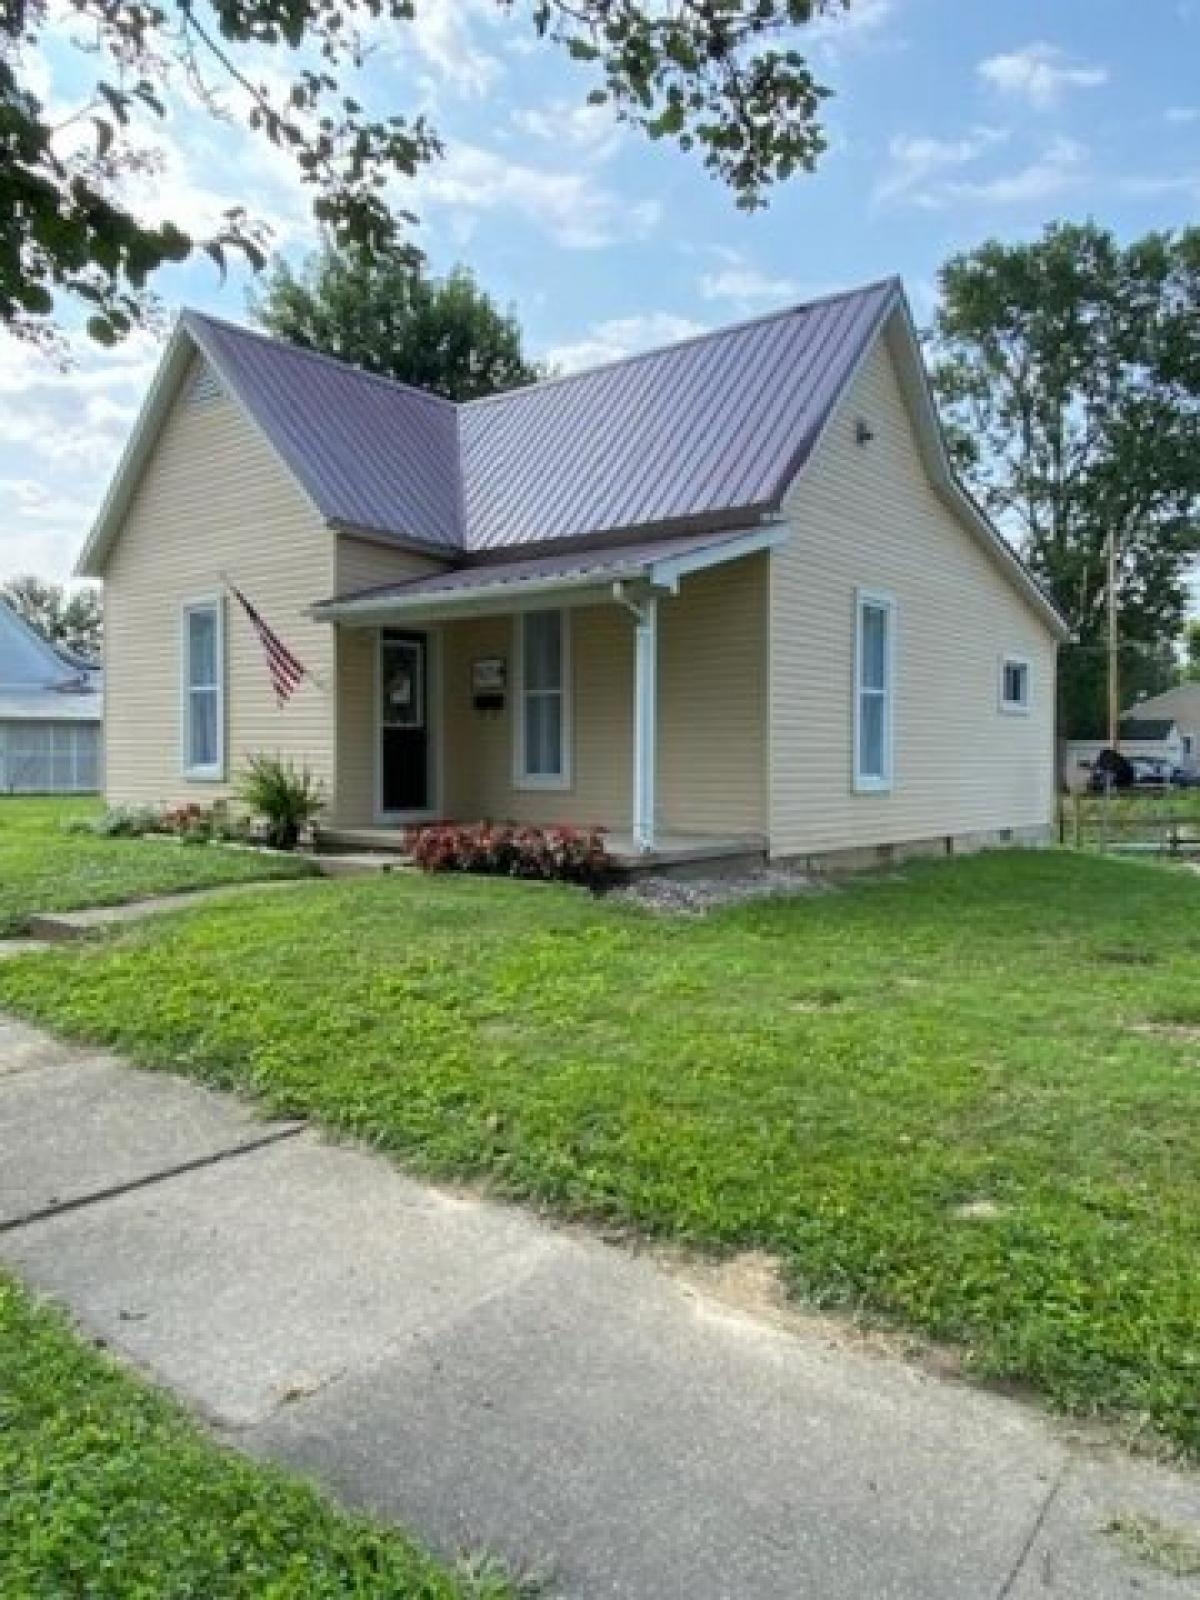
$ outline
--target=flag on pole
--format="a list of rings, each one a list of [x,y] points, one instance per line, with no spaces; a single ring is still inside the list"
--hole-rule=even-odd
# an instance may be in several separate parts
[[[305,677],[315,682],[315,678],[275,633],[240,589],[226,577],[227,585],[245,612],[262,645],[277,702],[282,708]]]

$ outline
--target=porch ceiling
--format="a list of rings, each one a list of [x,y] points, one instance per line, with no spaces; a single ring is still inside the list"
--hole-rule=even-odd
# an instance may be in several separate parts
[[[338,596],[313,606],[314,619],[352,626],[371,626],[402,618],[406,621],[448,619],[510,612],[548,604],[577,606],[610,601],[617,583],[638,583],[654,591],[672,593],[687,574],[742,558],[777,545],[787,536],[786,524],[771,521],[756,528],[693,535],[543,557],[462,567],[396,584]]]

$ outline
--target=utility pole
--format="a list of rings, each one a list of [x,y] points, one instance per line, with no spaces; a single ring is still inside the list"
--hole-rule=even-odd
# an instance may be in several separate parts
[[[1107,550],[1108,626],[1108,738],[1111,748],[1119,752],[1120,730],[1119,681],[1119,606],[1117,580],[1118,566],[1117,534],[1115,525],[1110,527]]]

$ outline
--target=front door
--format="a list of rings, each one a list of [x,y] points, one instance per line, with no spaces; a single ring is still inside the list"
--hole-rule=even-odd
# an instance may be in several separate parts
[[[428,811],[431,803],[430,778],[428,635],[417,632],[385,630],[379,636],[380,810],[385,816]]]

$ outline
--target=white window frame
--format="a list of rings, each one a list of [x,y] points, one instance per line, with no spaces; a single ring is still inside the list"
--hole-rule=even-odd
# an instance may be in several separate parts
[[[1001,657],[999,669],[998,706],[1001,713],[1011,715],[1030,715],[1033,692],[1031,663],[1028,658],[1022,655],[1010,652]],[[1010,668],[1017,668],[1023,671],[1025,694],[1023,700],[1010,700],[1007,694],[1007,677]]]
[[[225,725],[226,701],[226,642],[225,609],[222,595],[217,594],[193,598],[182,603],[180,615],[180,694],[181,698],[180,731],[181,739],[180,754],[182,775],[189,780],[207,782],[222,781],[226,774],[226,748]],[[210,611],[216,620],[216,683],[212,686],[216,692],[216,761],[206,764],[194,764],[190,761],[191,741],[191,695],[193,686],[190,681],[189,619],[192,615]]]
[[[569,608],[537,607],[528,612],[517,613],[514,620],[513,788],[524,791],[568,791],[572,786],[573,719],[572,714],[572,651],[571,614]],[[560,731],[560,772],[556,774],[532,774],[527,771],[525,741],[525,635],[527,614],[554,612],[559,616],[561,676],[559,693],[561,706]]]
[[[853,743],[853,788],[856,793],[890,793],[894,785],[894,760],[896,628],[897,605],[894,596],[887,592],[860,587],[856,589],[853,640],[854,656]],[[862,699],[864,691],[862,680],[863,645],[863,615],[867,608],[881,610],[886,616],[885,665],[883,741],[884,770],[882,774],[864,773],[861,767]]]

